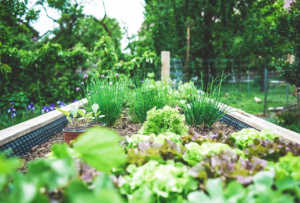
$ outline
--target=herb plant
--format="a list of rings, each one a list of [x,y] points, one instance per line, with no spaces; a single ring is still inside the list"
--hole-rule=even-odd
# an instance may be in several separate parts
[[[123,110],[123,106],[125,102],[127,91],[127,79],[120,79],[116,76],[108,78],[103,77],[98,77],[94,76],[91,81],[87,85],[83,85],[84,95],[86,99],[87,97],[88,102],[85,106],[85,109],[91,112],[95,112],[92,108],[93,105],[96,104],[99,106],[99,110],[106,116],[99,119],[107,124],[105,125],[111,126],[115,124],[118,118],[121,114]]]
[[[136,86],[134,91],[133,100],[133,101],[130,107],[134,113],[138,121],[142,124],[146,121],[147,113],[149,111],[155,107],[159,110],[167,105],[174,107],[175,107],[178,96],[174,90],[172,90],[170,86],[169,86],[165,83],[159,83],[157,82],[153,84],[151,83],[147,84],[143,84],[141,85],[139,81],[135,79]]]

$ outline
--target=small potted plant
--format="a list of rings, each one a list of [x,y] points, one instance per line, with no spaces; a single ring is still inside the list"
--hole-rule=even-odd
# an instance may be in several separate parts
[[[88,127],[92,127],[97,126],[105,127],[106,125],[106,123],[98,121],[98,118],[101,118],[105,116],[106,115],[100,115],[101,111],[98,112],[99,106],[98,104],[93,104],[91,108],[92,108],[93,112],[91,113],[94,113],[94,117],[95,121],[92,121],[87,123]]]
[[[55,109],[59,111],[64,114],[69,122],[69,126],[68,127],[63,129],[63,132],[65,137],[65,141],[68,145],[70,142],[70,141],[75,140],[78,136],[86,131],[86,127],[84,126],[78,126],[77,119],[78,114],[82,115],[84,114],[83,110],[78,110],[78,106],[72,106],[70,110],[70,112],[66,111],[63,110],[55,107]],[[72,116],[72,117],[70,116],[71,114]]]

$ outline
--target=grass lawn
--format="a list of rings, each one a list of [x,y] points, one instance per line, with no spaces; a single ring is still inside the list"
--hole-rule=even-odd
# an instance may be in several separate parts
[[[249,84],[249,90],[248,87],[248,83],[222,83],[222,94],[228,94],[229,101],[226,103],[231,106],[242,110],[248,113],[253,114],[263,113],[264,109],[264,103],[265,93],[260,91],[260,86],[253,82]],[[296,96],[293,96],[293,92],[296,86],[289,86],[289,94],[288,98],[289,102],[287,104],[286,91],[286,84],[281,84],[283,85],[278,85],[270,87],[268,84],[267,105],[267,111],[269,107],[281,107],[290,105],[297,104],[297,100]],[[261,99],[261,103],[255,102],[254,97]]]

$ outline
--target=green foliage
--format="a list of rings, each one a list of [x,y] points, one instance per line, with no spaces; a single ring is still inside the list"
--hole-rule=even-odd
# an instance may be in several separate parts
[[[132,48],[137,47],[140,49],[149,49],[158,54],[162,51],[166,50],[170,51],[173,56],[185,57],[187,42],[187,31],[186,22],[191,19],[195,22],[193,26],[190,26],[190,59],[194,59],[189,64],[196,69],[201,59],[205,59],[228,58],[232,59],[257,58],[261,56],[270,61],[273,56],[280,54],[282,50],[288,48],[287,44],[283,38],[278,36],[278,32],[272,28],[277,24],[277,16],[283,9],[284,1],[263,0],[259,1],[247,0],[241,3],[233,0],[223,1],[209,1],[197,0],[189,1],[175,0],[171,2],[167,2],[156,0],[146,0],[145,3],[144,22],[139,33],[139,40],[132,42]],[[212,75],[216,76],[216,68],[212,66],[210,60],[205,60],[205,72],[211,71]],[[230,70],[232,67],[225,65],[223,68]],[[235,68],[244,69],[243,65]],[[256,69],[262,69],[259,65]]]
[[[152,110],[151,110],[147,112],[147,118],[139,132],[140,133],[145,135],[149,135],[153,133],[156,135],[162,134],[166,132],[170,132],[174,133],[178,135],[183,135],[187,134],[188,128],[185,124],[184,122],[185,118],[184,115],[181,115],[178,110],[169,106],[165,106],[163,109],[158,109],[157,111],[155,106]]]
[[[200,145],[194,142],[192,142],[190,143],[185,145],[185,146],[187,149],[186,153],[184,154],[183,159],[191,165],[193,166],[200,162],[203,158],[208,156],[212,156],[221,152],[225,150],[231,150],[237,154],[244,156],[244,153],[241,151],[237,149],[231,149],[229,145],[221,143],[216,143],[204,142],[204,143]]]
[[[208,84],[206,92],[200,90],[201,94],[198,96],[193,94],[188,96],[189,103],[186,105],[182,104],[180,105],[186,117],[186,121],[188,125],[197,127],[201,127],[206,126],[210,127],[221,117],[229,112],[231,108],[223,104],[227,99],[221,96],[221,85],[224,79],[222,75],[219,85],[214,86],[214,82],[215,82],[217,78],[212,81],[212,83]],[[202,90],[204,89],[203,77],[201,80],[202,86]]]
[[[182,143],[181,142],[181,139],[179,135],[169,132],[165,132],[165,133],[157,135],[153,134],[148,135],[140,134],[135,134],[130,137],[126,136],[127,144],[127,148],[137,148],[138,143],[145,142],[151,142],[156,143],[162,145],[164,144],[166,140],[169,140],[178,144]]]
[[[247,146],[255,143],[255,139],[263,139],[263,140],[267,139],[272,141],[276,137],[278,137],[279,136],[275,134],[269,130],[258,131],[254,129],[244,129],[240,131],[235,133],[232,133],[231,136],[239,148],[242,149],[246,148]]]
[[[279,125],[286,128],[296,132],[300,133],[300,112],[296,112],[298,111],[294,112],[284,112],[276,117],[275,120],[276,118],[275,124]]]
[[[183,98],[187,98],[192,95],[197,95],[198,93],[197,94],[197,89],[194,85],[194,83],[190,81],[191,82],[187,82],[183,84],[178,87],[178,91],[180,92]]]
[[[121,147],[118,142],[119,140],[119,136],[116,132],[106,128],[92,128],[86,132],[86,133],[79,137],[74,148],[82,157],[89,165],[100,171],[108,172],[113,168],[119,167],[125,163],[126,157],[124,151]],[[97,137],[95,140],[95,136]]]
[[[292,47],[288,52],[293,54],[295,56],[295,60],[293,64],[291,64],[283,59],[281,57],[278,61],[277,68],[285,78],[287,82],[288,82],[299,87],[300,85],[300,81],[299,76],[300,72],[299,63],[300,51],[299,53],[300,47],[300,43],[299,39],[300,35],[299,36],[300,30],[300,24],[299,19],[300,9],[299,11],[300,5],[298,1],[297,3],[293,3],[290,5],[291,7],[289,11],[286,10],[282,12],[278,15],[278,20],[275,28],[279,34],[279,36],[285,38],[292,46]]]
[[[232,203],[251,202],[276,202],[281,203],[290,202],[294,202],[294,197],[289,193],[281,193],[284,191],[293,191],[293,187],[299,189],[299,187],[295,181],[290,181],[286,184],[276,190],[272,188],[274,181],[273,179],[274,175],[272,172],[266,171],[262,171],[253,176],[253,184],[245,188],[240,184],[236,182],[229,183],[226,189],[223,189],[223,185],[221,179],[211,179],[207,181],[206,188],[209,195],[208,195],[202,191],[196,191],[189,194],[188,197],[189,203],[211,203],[216,202],[223,203],[228,202]]]
[[[300,174],[299,170],[300,158],[299,156],[293,156],[292,153],[288,153],[286,156],[279,158],[279,162],[276,163],[274,167],[276,174],[276,179],[284,179],[290,177],[294,179],[295,180],[300,180]]]
[[[17,172],[17,168],[21,162],[16,158],[6,159],[2,153],[0,156],[0,194],[0,202],[6,202],[10,203],[17,202],[40,202],[42,203],[51,201],[62,202],[80,202],[84,201],[93,202],[118,203],[123,202],[120,196],[117,192],[110,178],[105,174],[98,175],[97,179],[92,179],[92,181],[85,181],[84,177],[87,177],[93,169],[81,161],[77,164],[72,158],[66,145],[56,145],[52,148],[54,159],[39,159],[29,163],[27,175]],[[126,158],[124,152],[118,143],[118,134],[107,129],[94,128],[79,137],[74,150],[78,154],[77,157],[81,157],[87,163],[96,168],[107,172],[111,170],[115,167],[121,166],[125,162]],[[55,193],[61,195],[52,195]],[[83,177],[82,179],[77,177]]]
[[[121,193],[127,196],[130,202],[134,203],[143,202],[151,203],[158,202],[182,202],[187,193],[191,191],[196,190],[197,186],[197,182],[191,178],[188,173],[188,168],[180,163],[175,163],[171,161],[167,162],[166,165],[161,165],[155,161],[150,161],[143,166],[137,167],[134,165],[129,165],[127,168],[129,175],[125,176],[124,175],[125,183],[120,189]]]
[[[100,117],[100,121],[105,122],[107,126],[111,126],[115,124],[118,118],[121,114],[123,110],[123,106],[126,98],[127,90],[127,79],[123,79],[116,76],[110,76],[109,78],[105,78],[94,76],[88,84],[82,86],[83,92],[84,92],[83,97],[88,99],[88,104],[84,107],[91,113],[93,104],[99,104],[99,109],[105,117],[101,118]]]
[[[176,103],[178,96],[174,90],[173,92],[169,85],[164,82],[163,83],[157,82],[153,80],[148,79],[148,78],[144,80],[144,84],[141,85],[137,78],[135,80],[136,85],[135,90],[133,94],[132,99],[130,103],[130,113],[134,115],[131,115],[136,118],[140,123],[144,123],[146,120],[148,110],[149,111],[155,107],[159,110],[167,105],[174,107]]]

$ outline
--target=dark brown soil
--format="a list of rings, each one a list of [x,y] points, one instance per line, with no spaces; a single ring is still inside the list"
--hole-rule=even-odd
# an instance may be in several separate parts
[[[238,131],[233,126],[229,126],[223,123],[219,122],[215,122],[210,130],[208,127],[200,128],[193,128],[194,130],[195,131],[201,135],[214,134],[218,134],[221,130],[223,134],[227,136],[227,135],[231,135],[230,134]]]

